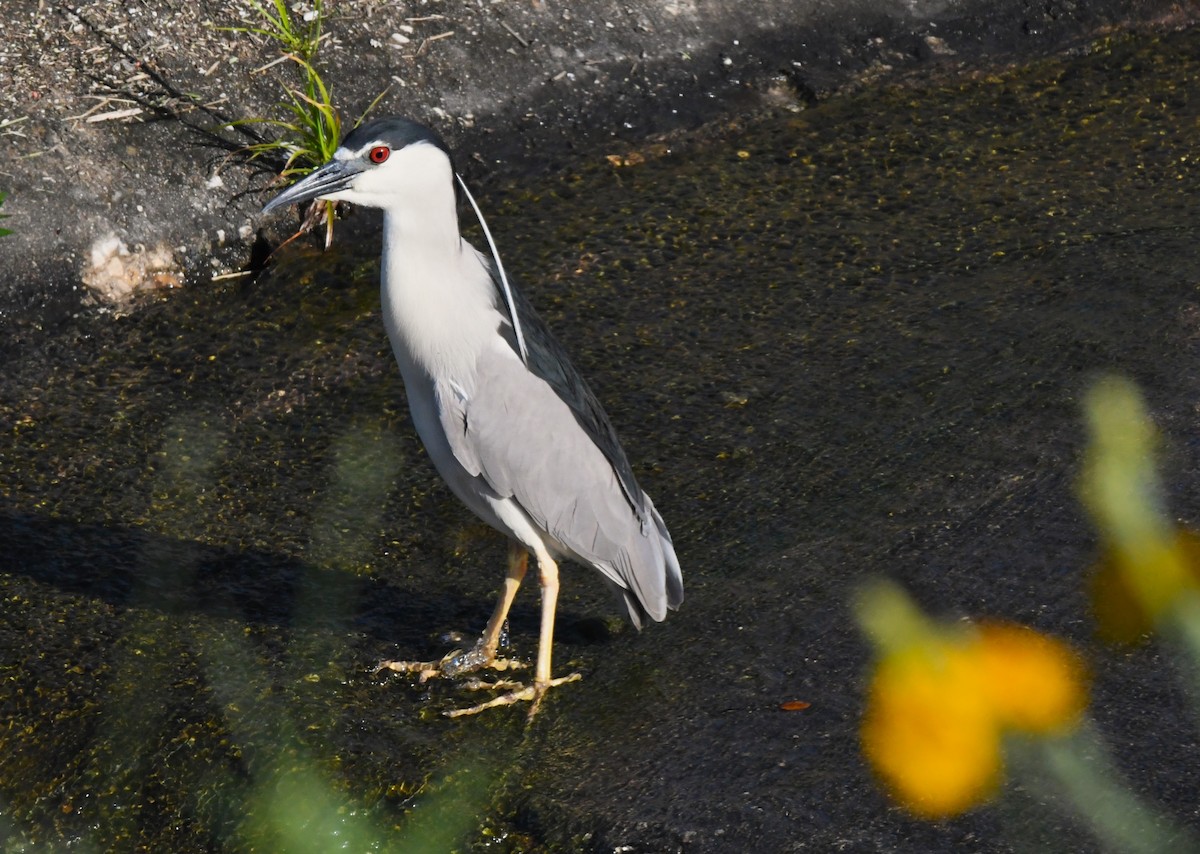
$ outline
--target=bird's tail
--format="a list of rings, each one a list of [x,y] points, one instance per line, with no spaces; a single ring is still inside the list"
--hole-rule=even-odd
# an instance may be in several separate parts
[[[619,588],[632,622],[639,630],[650,620],[661,621],[665,618],[667,609],[677,610],[684,600],[682,573],[669,531],[649,496],[643,493],[645,504],[654,526],[646,535],[650,539],[648,552],[652,555],[653,569],[650,574],[657,582],[661,577],[662,587],[657,583],[653,584],[653,592],[629,587]]]
[[[667,603],[670,610],[677,610],[684,600],[684,595],[682,574],[671,536],[661,516],[647,494],[646,502],[658,533],[660,537],[666,572],[666,583]]]

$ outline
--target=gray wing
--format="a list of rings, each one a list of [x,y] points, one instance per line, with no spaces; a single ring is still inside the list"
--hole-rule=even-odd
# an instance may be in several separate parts
[[[518,358],[497,358],[495,351],[479,360],[472,390],[439,390],[439,413],[452,452],[469,473],[481,477],[498,496],[515,500],[541,530],[579,559],[600,571],[623,596],[634,624],[640,627],[647,617],[658,620],[682,601],[682,579],[670,537],[647,495],[638,493],[651,524],[644,526],[633,511],[612,464],[576,419],[574,412],[545,380],[527,370]]]
[[[609,462],[620,483],[625,496],[643,529],[647,527],[648,517],[644,494],[638,484],[615,430],[603,408],[585,381],[572,364],[566,352],[511,278],[510,283],[517,315],[526,344],[529,370],[545,381],[568,407],[580,426]],[[501,331],[514,352],[519,352],[511,326],[505,323]],[[500,289],[494,266],[489,263],[488,270]]]
[[[600,571],[624,598],[632,620],[639,628],[647,618],[660,620],[683,601],[681,573],[668,531],[647,495],[640,489],[605,412],[541,321],[522,298],[518,298],[529,357],[528,367],[520,361],[512,335],[507,335],[514,358],[496,358],[495,350],[479,359],[471,389],[445,389],[438,392],[439,414],[454,455],[471,474],[481,476],[499,496],[514,499],[542,530],[577,557]]]

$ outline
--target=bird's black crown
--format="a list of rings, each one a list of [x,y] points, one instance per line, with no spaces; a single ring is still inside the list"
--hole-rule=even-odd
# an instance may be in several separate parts
[[[403,117],[386,117],[369,121],[352,130],[343,140],[341,145],[352,150],[357,150],[371,142],[378,141],[385,143],[393,150],[399,150],[416,143],[421,142],[432,144],[450,156],[451,152],[447,144],[435,131],[424,125]]]

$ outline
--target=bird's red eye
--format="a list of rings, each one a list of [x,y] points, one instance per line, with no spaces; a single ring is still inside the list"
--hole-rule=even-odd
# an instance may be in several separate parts
[[[386,161],[390,155],[390,149],[385,146],[375,146],[369,153],[369,159],[376,164],[380,164]]]

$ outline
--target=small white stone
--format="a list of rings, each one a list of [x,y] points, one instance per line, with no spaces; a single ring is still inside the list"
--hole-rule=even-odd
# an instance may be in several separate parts
[[[121,255],[128,255],[129,251],[122,241],[113,233],[96,241],[91,248],[91,258],[92,266],[98,268],[104,267],[111,258]]]

